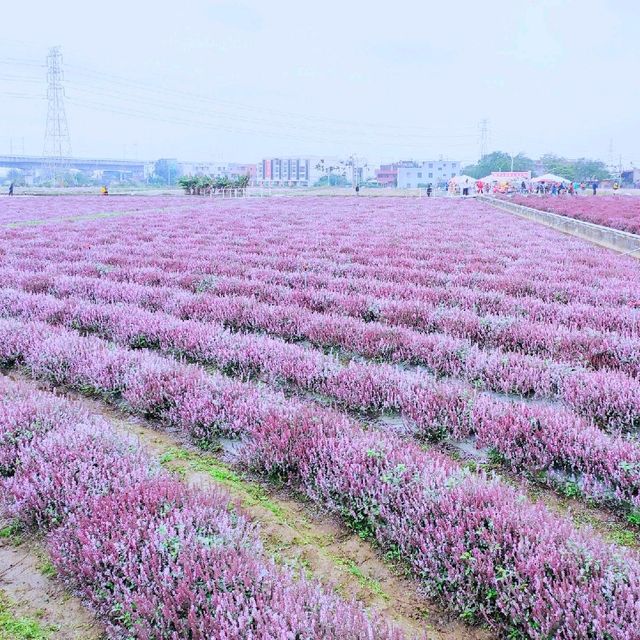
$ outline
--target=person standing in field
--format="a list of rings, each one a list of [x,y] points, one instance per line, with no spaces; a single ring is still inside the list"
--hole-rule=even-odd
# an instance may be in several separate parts
[[[598,195],[597,194],[597,188],[598,186],[596,181],[594,180],[592,183],[592,191],[594,196]]]
[[[431,197],[432,193],[432,186],[430,182],[427,187],[426,193],[427,191],[427,197]]]
[[[13,196],[14,194],[14,182],[11,182],[9,188],[8,194],[9,196]]]

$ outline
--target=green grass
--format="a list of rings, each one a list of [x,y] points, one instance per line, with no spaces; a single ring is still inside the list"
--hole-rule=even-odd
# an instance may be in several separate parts
[[[57,576],[57,572],[50,558],[46,557],[43,557],[38,564],[38,570],[46,577],[50,578],[54,578]]]
[[[618,545],[632,547],[636,546],[640,541],[636,532],[628,528],[624,524],[618,523],[612,523],[602,534],[605,539]],[[573,517],[574,523],[578,526],[582,526],[587,525],[598,529],[599,522],[597,518],[586,513],[583,513]]]
[[[50,635],[59,629],[53,626],[43,627],[39,621],[24,617],[20,617],[14,613],[15,606],[4,592],[0,590],[0,640],[47,640],[53,636]]]
[[[243,504],[250,506],[260,506],[271,512],[281,524],[286,522],[286,515],[282,507],[268,497],[264,489],[258,484],[244,479],[226,464],[221,462],[210,456],[205,455],[179,448],[171,448],[161,456],[160,462],[172,470],[184,474],[185,470],[174,463],[179,462],[186,463],[191,470],[207,474],[216,482],[232,489],[234,493],[240,494]]]
[[[389,600],[389,596],[384,590],[379,581],[365,574],[355,562],[351,559],[347,559],[334,556],[330,558],[339,566],[347,570],[347,572],[357,578],[358,582],[362,588],[366,589],[371,593],[387,601]]]
[[[22,540],[20,527],[17,522],[13,522],[1,528],[0,529],[0,539],[6,539],[10,541],[12,545],[17,545],[21,544]]]

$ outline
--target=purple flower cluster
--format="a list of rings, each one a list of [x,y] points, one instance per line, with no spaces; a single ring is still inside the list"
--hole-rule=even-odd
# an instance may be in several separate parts
[[[0,246],[0,364],[23,364],[33,376],[93,393],[184,432],[205,448],[222,436],[240,439],[236,461],[270,477],[279,477],[402,560],[426,588],[467,618],[485,619],[510,637],[632,640],[640,627],[640,567],[636,556],[579,531],[494,478],[474,474],[406,437],[463,439],[498,452],[510,468],[552,484],[572,483],[586,496],[627,509],[640,509],[640,452],[635,433],[640,425],[640,268],[637,263],[472,201],[381,199],[366,200],[305,198],[234,202],[159,201],[160,214],[151,211],[156,203],[144,198],[121,206],[141,211],[95,221],[61,222],[65,215],[106,212],[103,201],[51,201],[51,224],[5,229]],[[87,417],[76,418],[51,400],[39,412],[8,399],[0,408],[0,468],[13,513],[26,524],[54,528],[61,571],[123,635],[146,637],[251,635],[248,629],[272,628],[293,637],[302,624],[311,637],[368,637],[375,634],[362,614],[299,582],[295,590],[254,553],[255,536],[223,507],[224,500],[191,492],[164,476]],[[330,398],[336,407],[375,415],[392,412],[402,416],[410,434],[379,420],[374,430],[321,403]],[[24,218],[48,218],[46,201],[24,201]],[[317,403],[290,398],[273,389],[283,383],[316,396]],[[236,380],[166,356],[213,366]],[[354,615],[356,635],[341,635]],[[15,221],[17,204],[11,202],[5,221]],[[504,394],[532,397],[512,403]],[[220,585],[244,585],[226,592]],[[112,471],[101,468],[115,457]]]
[[[606,226],[636,234],[640,234],[640,201],[635,197],[617,196],[609,196],[582,198],[534,197],[513,196],[512,201],[522,205],[596,224]]]
[[[115,435],[108,423],[86,415],[68,403],[45,394],[2,382],[3,397],[0,430],[18,435],[37,424],[40,429],[16,448],[9,466],[15,471],[3,480],[2,512],[27,526],[51,531],[46,542],[61,579],[84,597],[106,624],[111,638],[259,638],[301,637],[351,640],[375,638],[401,640],[402,634],[375,616],[368,617],[357,604],[344,602],[318,585],[276,568],[264,555],[257,532],[226,494],[189,489],[153,466],[136,445]]]
[[[599,541],[589,533],[578,533],[567,522],[549,514],[543,507],[533,507],[517,492],[498,481],[471,474],[437,453],[426,452],[396,435],[361,430],[357,424],[333,412],[310,404],[285,400],[284,396],[217,376],[208,377],[198,368],[165,360],[143,351],[129,352],[91,338],[80,338],[65,330],[49,328],[49,338],[39,326],[22,359],[34,375],[107,393],[116,392],[137,411],[151,413],[159,420],[185,430],[206,444],[221,432],[243,436],[245,443],[240,453],[245,464],[271,477],[278,476],[333,510],[364,535],[374,535],[380,544],[403,559],[428,589],[467,616],[474,615],[533,638],[544,638],[555,633],[558,638],[633,638],[640,623],[640,566],[633,556]],[[0,344],[15,345],[12,334],[31,335],[31,325],[4,320],[0,325]]]
[[[0,218],[0,224],[5,224],[62,219],[74,216],[88,216],[112,212],[135,212],[144,211],[157,213],[160,209],[175,208],[185,203],[170,197],[148,199],[135,196],[120,196],[116,198],[107,198],[99,196],[75,196],[71,198],[51,197],[23,197],[4,200]]]
[[[270,282],[272,270],[251,272],[252,278],[237,285],[237,275],[247,268],[243,256],[233,254],[221,270],[236,277],[236,283],[218,282],[218,275],[193,277],[190,273],[198,265],[188,261],[170,265],[180,271],[164,273],[160,264],[156,270],[149,267],[118,268],[106,267],[96,273],[96,263],[78,264],[74,259],[68,267],[62,262],[64,254],[52,265],[45,261],[49,281],[56,281],[61,274],[67,272],[86,274],[107,281],[116,280],[176,289],[185,288],[227,297],[249,295],[258,315],[263,307],[258,301],[290,310],[308,323],[320,315],[335,323],[345,316],[368,321],[376,320],[383,325],[413,328],[423,333],[443,334],[463,340],[484,349],[494,349],[590,367],[620,369],[634,375],[640,373],[640,361],[637,355],[640,345],[638,316],[627,310],[596,309],[584,303],[567,308],[563,304],[544,302],[545,311],[539,311],[540,301],[517,298],[509,304],[484,300],[476,290],[460,287],[446,295],[427,295],[421,300],[414,295],[406,282],[395,286],[391,297],[381,297],[360,293],[369,286],[376,291],[376,280],[348,280],[344,286],[348,293],[327,291],[321,283],[310,284],[307,278],[301,286],[295,279],[286,287]],[[12,260],[17,267],[33,269],[37,264],[30,255],[28,262]],[[562,301],[566,293],[559,289],[555,295]],[[39,271],[32,286],[37,286],[37,278],[47,277]],[[483,306],[488,310],[480,314],[477,306]],[[304,315],[304,309],[317,313]]]
[[[84,332],[92,332],[126,346],[155,346],[166,353],[179,355],[245,377],[255,374],[272,383],[288,381],[305,390],[331,397],[340,405],[359,412],[398,412],[418,437],[433,440],[449,436],[458,439],[476,436],[478,446],[494,448],[513,470],[526,472],[540,480],[557,484],[560,477],[575,482],[587,496],[626,508],[640,507],[640,447],[622,437],[611,437],[564,409],[510,402],[478,394],[470,387],[454,382],[437,382],[426,374],[406,372],[390,365],[352,362],[345,366],[335,358],[262,336],[231,334],[197,322],[185,321],[123,305],[97,305],[71,298],[61,301],[43,294],[28,294],[6,290],[0,293],[0,303],[6,314],[26,320],[45,320]],[[142,357],[135,377],[111,382],[114,369],[109,370],[109,384],[101,383],[95,372],[90,372],[86,381],[72,381],[77,386],[98,386],[103,393],[120,393],[125,388],[129,404],[153,417],[161,417],[167,404],[165,390],[177,382],[169,377],[157,387],[158,372],[155,361],[151,360],[151,379],[146,376],[146,360]],[[600,401],[595,410],[608,406],[611,376],[596,386],[587,399],[596,395]],[[637,419],[640,394],[629,393],[627,398],[630,421]],[[38,343],[36,353],[25,352],[23,359],[30,367],[42,357],[42,343]],[[68,381],[39,364],[40,372],[56,382]],[[90,343],[76,338],[79,351]],[[112,350],[105,357],[108,363],[118,353]],[[199,380],[203,377],[188,369],[191,378]],[[583,393],[582,387],[575,383],[574,394]],[[609,424],[615,424],[616,415],[608,415]],[[590,372],[587,376],[603,376],[597,372]],[[88,359],[82,356],[82,368]]]
[[[249,298],[201,296],[177,293],[171,290],[104,282],[100,279],[66,278],[44,280],[13,272],[13,277],[5,273],[4,283],[6,287],[18,285],[27,290],[52,292],[58,297],[84,298],[101,302],[122,302],[144,307],[155,315],[131,309],[128,314],[139,319],[140,335],[136,336],[132,325],[128,340],[132,346],[155,346],[159,336],[171,334],[178,325],[171,316],[193,318],[242,330],[261,330],[288,340],[307,339],[322,347],[333,346],[374,359],[386,358],[398,363],[424,367],[434,374],[464,379],[481,388],[496,392],[563,400],[570,408],[590,419],[606,430],[635,430],[640,424],[640,384],[632,375],[611,371],[593,371],[580,367],[571,367],[535,356],[506,352],[499,349],[483,350],[470,341],[440,334],[425,334],[400,327],[389,327],[379,323],[366,323],[353,319],[302,310],[296,307],[260,304]],[[32,314],[45,313],[55,319],[58,308],[74,307],[73,300],[65,306],[43,301],[46,311],[39,311],[35,302]],[[306,350],[289,348],[289,356],[319,365],[320,359]],[[22,313],[20,303],[13,300],[16,294],[8,291],[4,302],[5,314]],[[261,338],[252,342],[269,351],[284,349],[281,343]],[[251,342],[250,338],[231,338],[227,335],[217,341],[226,345]],[[203,328],[200,323],[190,323],[188,330],[194,334]],[[172,313],[167,315],[154,311],[161,307]],[[182,335],[187,331],[187,325],[182,323]],[[100,319],[95,319],[95,324],[100,330]],[[220,328],[211,329],[222,336]],[[86,322],[81,327],[91,331]]]

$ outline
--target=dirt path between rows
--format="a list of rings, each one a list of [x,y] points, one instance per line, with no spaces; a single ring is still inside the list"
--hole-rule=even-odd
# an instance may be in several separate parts
[[[71,595],[54,579],[47,575],[51,570],[46,563],[47,556],[43,548],[37,542],[23,542],[18,544],[11,538],[0,538],[0,591],[7,595],[11,601],[11,612],[18,617],[23,617],[36,621],[57,640],[97,640],[104,636],[102,627],[96,621],[91,612],[84,607],[79,599]]]
[[[278,562],[295,568],[333,588],[344,597],[357,599],[366,606],[376,609],[411,635],[427,635],[428,640],[491,640],[497,637],[487,629],[465,625],[453,614],[420,595],[416,582],[403,576],[401,569],[382,559],[372,545],[346,530],[337,520],[316,508],[306,500],[293,498],[290,493],[241,476],[216,454],[202,452],[176,432],[154,429],[152,423],[123,413],[99,401],[84,396],[77,392],[56,388],[57,392],[82,405],[88,411],[106,418],[119,433],[133,435],[150,455],[159,459],[165,467],[177,473],[190,485],[201,487],[222,487],[241,502],[244,509],[260,526],[260,534],[266,548]],[[40,389],[51,390],[49,385],[34,381],[16,370],[6,373],[10,378],[30,384]]]

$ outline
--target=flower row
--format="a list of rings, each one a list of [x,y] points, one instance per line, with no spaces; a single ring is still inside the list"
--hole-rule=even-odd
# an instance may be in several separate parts
[[[23,360],[35,376],[107,394],[117,394],[134,409],[186,430],[204,446],[221,432],[241,434],[246,442],[240,453],[245,464],[272,477],[280,477],[339,515],[363,535],[373,535],[384,548],[402,558],[427,590],[466,616],[489,620],[507,634],[541,639],[548,637],[632,640],[640,624],[640,565],[634,556],[594,538],[591,533],[576,531],[569,522],[552,515],[542,506],[532,506],[519,493],[499,482],[469,473],[441,455],[426,452],[394,435],[364,430],[339,414],[304,403],[288,401],[281,396],[216,376],[207,377],[198,368],[167,361],[144,352],[129,352],[91,338],[82,338],[41,325],[0,322],[2,358]],[[86,542],[90,552],[103,530]],[[126,505],[121,512],[139,513]],[[168,553],[176,553],[175,548],[167,541]]]
[[[452,285],[436,273],[431,274],[428,283],[420,284],[403,280],[386,280],[384,267],[378,267],[370,273],[353,276],[330,273],[336,265],[320,263],[320,269],[312,269],[309,261],[299,257],[282,265],[273,255],[247,254],[234,247],[222,247],[216,254],[216,260],[203,264],[198,260],[150,255],[140,268],[141,257],[134,246],[118,254],[117,247],[110,246],[108,253],[88,256],[93,251],[65,251],[64,246],[56,245],[56,252],[50,249],[30,250],[24,254],[12,253],[5,262],[20,268],[47,269],[54,258],[56,267],[67,273],[104,276],[109,272],[110,278],[156,284],[188,286],[195,290],[207,289],[214,293],[227,294],[238,288],[271,284],[289,287],[302,296],[324,295],[327,304],[332,304],[335,296],[350,294],[352,305],[357,299],[366,308],[381,303],[376,299],[410,299],[417,302],[475,311],[480,315],[512,316],[538,322],[560,324],[574,329],[589,328],[600,331],[614,331],[637,336],[640,322],[637,313],[628,307],[604,303],[602,299],[590,304],[578,302],[567,304],[562,291],[558,290],[552,302],[525,295],[517,296],[498,290],[487,291],[471,286]],[[614,282],[609,286],[616,287],[620,283]]]
[[[640,234],[640,202],[634,197],[628,197],[616,195],[593,198],[569,198],[539,197],[535,198],[516,196],[510,199],[515,203],[589,222],[633,233]]]
[[[480,388],[501,393],[559,399],[576,412],[594,421],[605,430],[635,430],[640,424],[640,397],[638,381],[620,372],[602,370],[592,371],[549,362],[533,356],[480,349],[466,340],[438,334],[425,334],[400,327],[390,327],[378,322],[363,323],[353,319],[281,305],[268,305],[249,298],[219,297],[186,293],[166,288],[116,283],[96,278],[47,276],[7,270],[0,272],[0,281],[6,287],[20,287],[28,291],[44,291],[63,298],[77,296],[100,303],[123,302],[139,305],[153,311],[162,309],[178,317],[222,324],[243,331],[264,331],[290,341],[308,340],[321,347],[334,347],[369,358],[425,367],[437,375],[464,379]]]
[[[613,331],[597,330],[581,321],[577,327],[556,326],[553,321],[539,321],[516,315],[481,314],[475,308],[475,302],[468,309],[450,297],[451,306],[446,306],[440,301],[423,301],[415,299],[373,298],[366,295],[366,287],[353,287],[354,293],[335,293],[294,282],[290,287],[258,280],[211,276],[193,278],[188,272],[164,272],[146,267],[114,271],[107,269],[97,273],[94,263],[80,274],[110,280],[155,286],[179,287],[210,295],[233,296],[251,296],[264,303],[290,305],[322,313],[352,317],[366,321],[377,321],[394,326],[405,327],[428,333],[439,333],[468,340],[482,348],[498,348],[507,351],[581,365],[594,369],[607,368],[620,370],[640,377],[640,337],[636,334],[640,315],[628,308],[626,327],[631,335],[620,335]],[[52,269],[47,268],[42,275],[51,278],[71,272],[79,273],[78,264],[71,262],[71,271],[58,259]],[[611,314],[609,309],[596,311],[606,325]],[[34,267],[27,262],[15,264],[22,270]],[[233,270],[227,262],[225,272]],[[412,298],[406,290],[404,298]],[[298,274],[303,281],[305,274]]]
[[[608,436],[565,410],[522,403],[510,403],[477,393],[464,385],[448,382],[438,382],[423,373],[412,373],[387,365],[352,362],[346,366],[334,357],[263,336],[233,334],[209,324],[180,320],[159,312],[151,313],[129,305],[97,305],[71,298],[61,301],[49,296],[3,290],[0,294],[0,306],[7,315],[29,321],[43,321],[90,333],[126,346],[155,348],[243,377],[257,376],[271,383],[288,382],[304,390],[329,396],[340,405],[359,412],[398,412],[417,438],[433,440],[447,437],[457,439],[475,437],[477,446],[493,448],[512,469],[555,484],[563,484],[570,478],[585,495],[625,508],[640,509],[640,447],[624,438]]]
[[[639,304],[639,293],[633,285],[639,274],[634,260],[625,260],[577,240],[572,240],[477,203],[422,204],[419,210],[396,202],[397,217],[384,210],[367,210],[370,221],[355,213],[351,203],[338,201],[328,212],[325,201],[315,200],[312,207],[324,210],[318,219],[310,218],[292,202],[243,203],[231,209],[202,206],[192,211],[159,216],[135,215],[119,218],[117,224],[100,223],[48,226],[37,233],[25,228],[5,238],[17,255],[29,256],[34,248],[51,247],[52,256],[73,249],[75,259],[87,258],[110,265],[129,264],[134,260],[169,271],[173,262],[180,271],[185,260],[207,272],[207,265],[219,255],[223,264],[227,250],[242,254],[248,262],[254,254],[276,269],[360,275],[404,283],[451,286],[458,284],[481,290],[499,290],[517,296],[534,295],[550,302],[580,301],[600,306],[607,301],[617,305]],[[445,207],[446,224],[437,218],[438,207]],[[370,234],[371,225],[377,226],[378,234]]]
[[[257,531],[224,492],[189,489],[157,468],[133,443],[116,435],[106,421],[90,417],[66,401],[2,381],[0,408],[0,440],[10,448],[2,450],[3,512],[26,527],[50,532],[46,541],[59,576],[89,604],[106,624],[110,638],[168,638],[257,637],[276,640],[285,637],[400,640],[402,634],[375,616],[369,618],[357,604],[344,602],[318,585],[277,568],[264,554]]]

